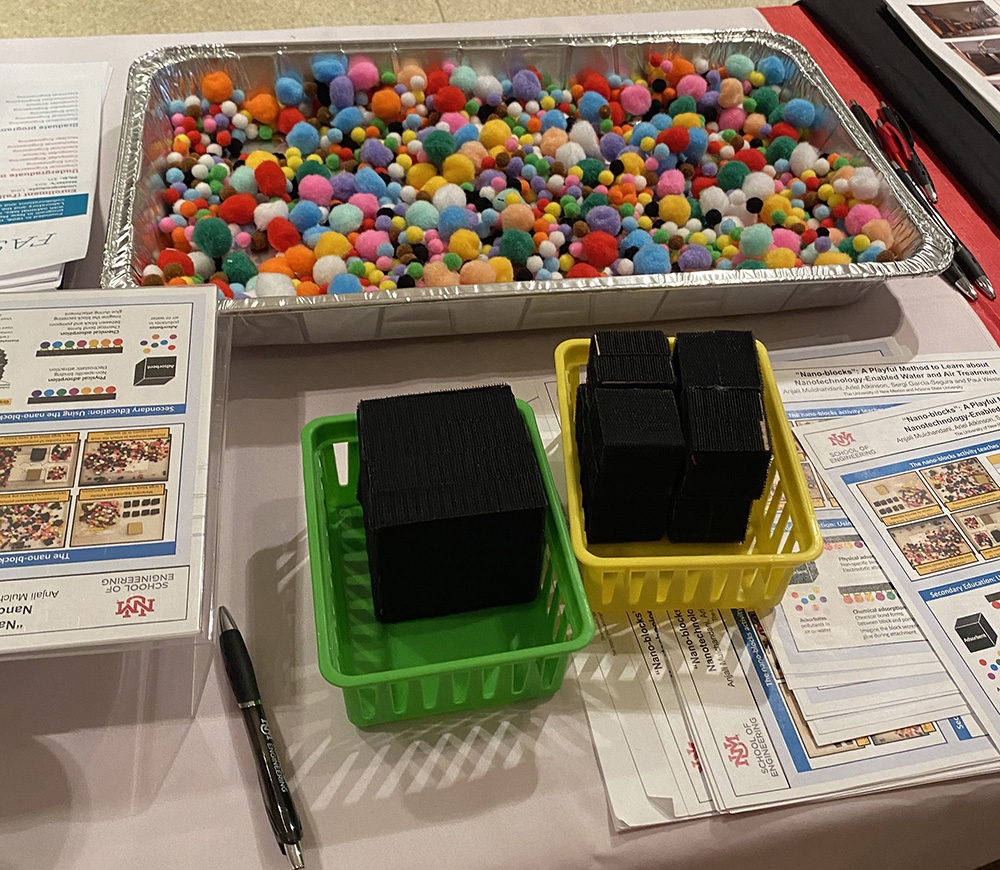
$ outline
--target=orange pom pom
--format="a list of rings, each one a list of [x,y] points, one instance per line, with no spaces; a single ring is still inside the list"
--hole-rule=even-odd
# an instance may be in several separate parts
[[[376,92],[372,97],[371,102],[372,110],[375,116],[385,121],[394,121],[399,115],[402,107],[400,98],[393,88],[389,87]]]
[[[316,258],[312,250],[305,245],[299,244],[288,248],[285,252],[285,257],[296,277],[304,278],[311,275]]]
[[[201,94],[212,103],[217,104],[229,99],[233,91],[233,81],[225,71],[216,71],[205,75],[201,82]]]
[[[320,289],[318,285],[311,281],[301,281],[296,288],[296,294],[299,296],[311,296],[320,295]]]
[[[258,269],[259,272],[272,273],[279,273],[287,275],[290,278],[294,277],[293,271],[285,256],[277,256],[268,259],[261,263]]]
[[[268,93],[261,93],[244,101],[244,107],[250,111],[255,120],[266,125],[273,126],[277,119],[280,108],[278,102],[274,96]]]

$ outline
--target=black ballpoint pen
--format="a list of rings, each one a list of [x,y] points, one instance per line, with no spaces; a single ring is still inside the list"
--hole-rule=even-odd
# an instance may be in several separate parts
[[[891,106],[881,100],[880,105],[881,111],[887,122],[893,125],[904,138],[911,152],[908,168],[915,181],[925,192],[932,203],[936,203],[938,199],[937,193],[929,173],[916,151],[914,138],[910,129],[904,118]]]
[[[268,816],[280,849],[287,857],[292,867],[299,870],[305,866],[299,844],[302,836],[302,827],[285,778],[262,704],[251,660],[243,638],[227,608],[219,607],[220,636],[219,640],[226,673],[242,715],[255,760],[257,775]]]

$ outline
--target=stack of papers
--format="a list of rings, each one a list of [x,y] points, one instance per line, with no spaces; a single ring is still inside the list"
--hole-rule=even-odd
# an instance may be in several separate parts
[[[55,65],[0,65],[0,187],[0,291],[53,289],[61,285],[64,265],[87,254],[96,185],[102,104],[111,69],[104,63]]]
[[[798,569],[780,606],[768,612],[692,610],[634,611],[623,618],[598,618],[599,635],[578,662],[579,677],[615,823],[619,829],[665,823],[714,812],[738,811],[905,786],[1000,769],[1000,757],[941,660],[900,588],[904,581],[879,558],[869,533],[861,534],[804,449],[800,457],[827,546],[818,561]],[[996,390],[1000,379],[1000,354],[896,360],[895,353],[844,345],[776,364],[776,376],[796,436],[827,420],[824,431],[840,430],[859,416],[921,400],[942,401],[968,390]],[[895,514],[892,492],[876,507]]]

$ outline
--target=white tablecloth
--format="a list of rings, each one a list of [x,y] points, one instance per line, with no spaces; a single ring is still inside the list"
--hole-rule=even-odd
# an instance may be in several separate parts
[[[298,435],[303,424],[317,415],[352,411],[358,398],[398,390],[551,375],[554,346],[579,331],[559,331],[316,347],[239,348],[233,357],[223,475],[218,594],[242,626],[283,743],[306,832],[304,846],[308,868],[500,869],[741,867],[745,870],[852,867],[969,870],[1000,856],[1000,830],[995,823],[1000,778],[992,777],[616,835],[613,831],[578,689],[571,678],[551,700],[363,732],[347,721],[340,692],[324,682],[317,669],[307,558]],[[0,870],[178,868],[279,868],[284,866],[263,811],[245,738],[213,646],[0,663]],[[981,351],[995,346],[965,301],[935,278],[875,291],[853,306],[710,323],[754,329],[763,341],[800,344],[891,335],[915,352]],[[115,67],[105,122],[102,183],[104,213],[128,58],[148,49],[192,37],[154,37],[0,42],[4,61],[110,59]],[[674,28],[719,23],[717,13],[630,17],[628,29]],[[93,254],[73,273],[76,287],[97,280],[102,233],[95,229]],[[574,31],[621,28],[621,18],[548,25]],[[296,33],[299,38],[393,36],[369,29]],[[766,26],[755,11],[728,10],[725,26]],[[205,39],[259,39],[261,34],[210,34]],[[525,24],[507,23],[485,27],[524,30]],[[466,34],[484,26],[458,25]]]

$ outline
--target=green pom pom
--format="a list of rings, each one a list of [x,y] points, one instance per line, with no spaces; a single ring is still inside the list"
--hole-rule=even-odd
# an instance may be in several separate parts
[[[797,143],[791,137],[785,136],[779,136],[767,147],[766,154],[766,159],[768,163],[773,164],[780,159],[789,159]]]
[[[580,208],[577,202],[574,200],[563,206],[563,213],[566,218],[571,219],[577,217],[580,213]]]
[[[429,159],[435,164],[441,164],[445,159],[456,151],[456,142],[453,136],[445,130],[435,129],[427,135],[423,142],[423,148]]]
[[[365,274],[365,263],[358,258],[351,258],[347,265],[348,272],[362,278]]]
[[[759,260],[747,259],[738,264],[735,268],[737,270],[758,270],[767,268],[763,262]]]
[[[787,217],[786,213],[782,210],[778,209],[771,212],[771,218],[774,224],[778,226],[783,225]]]
[[[380,80],[383,85],[396,85],[396,78],[394,74],[390,69],[381,73]]]
[[[699,201],[692,197],[688,197],[688,201],[691,207],[691,214],[689,219],[703,220],[703,213],[701,205]]]
[[[535,245],[532,237],[529,233],[514,229],[507,229],[502,235],[499,247],[500,255],[507,258],[514,264],[523,264],[534,252]]]
[[[743,232],[743,228],[738,226],[731,229],[728,234],[731,240],[738,242]]]
[[[608,133],[613,129],[614,123],[611,118],[601,120],[600,125],[600,129],[602,133]]]
[[[833,164],[833,169],[838,170],[846,166],[850,165],[850,161],[843,157],[839,157]]]
[[[628,203],[623,203],[619,208],[619,212],[622,218],[629,217],[633,216],[635,211],[634,206]]]
[[[756,101],[756,107],[755,111],[767,116],[778,106],[779,100],[777,95],[774,90],[769,87],[764,86],[753,90],[749,96]]]
[[[339,169],[340,165],[340,159],[338,154],[329,154],[326,158],[325,163],[328,168],[335,171]],[[315,161],[305,161],[302,165],[304,166]]]
[[[456,271],[461,268],[462,260],[458,254],[451,252],[444,254],[442,259],[443,263],[452,271]]]
[[[659,228],[654,231],[652,238],[656,244],[666,244],[669,240],[669,234],[666,230]]]
[[[750,114],[756,111],[757,107],[756,101],[752,97],[747,97],[743,100],[742,107],[746,113]]]
[[[216,217],[207,217],[195,222],[192,240],[199,250],[214,258],[221,257],[228,253],[232,246],[232,235],[226,222]]]
[[[266,125],[260,125],[258,128],[258,138],[263,141],[270,141],[273,136],[273,132],[272,128]]]
[[[208,178],[215,180],[223,180],[228,176],[230,169],[223,163],[215,165],[210,169]]]
[[[585,185],[593,187],[598,184],[598,177],[600,173],[604,168],[604,162],[593,158],[586,158],[577,164],[583,172],[582,180]]]
[[[685,95],[675,99],[670,105],[668,111],[670,117],[675,117],[679,114],[692,112],[696,112],[696,103],[693,97],[689,95]]]
[[[745,163],[735,160],[730,160],[721,167],[717,173],[717,183],[720,189],[727,192],[741,187],[744,180],[749,173],[749,168]]]
[[[775,108],[768,113],[767,120],[769,124],[773,125],[783,121],[784,113],[784,104],[779,103]]]
[[[608,197],[604,194],[594,192],[587,196],[580,208],[580,216],[585,217],[591,209],[600,206],[610,205]]]
[[[409,264],[406,268],[406,273],[411,277],[415,279],[420,279],[423,274],[423,266],[421,263],[414,261]]]
[[[727,74],[742,81],[746,80],[754,69],[754,61],[745,55],[741,54],[733,54],[726,58],[724,64]]]
[[[222,270],[226,275],[230,283],[237,283],[245,285],[257,274],[257,269],[253,262],[247,254],[241,251],[229,253],[224,259],[222,265]]]
[[[727,129],[721,131],[720,134],[724,142],[728,143],[736,136],[736,131],[730,128],[725,128]]]

